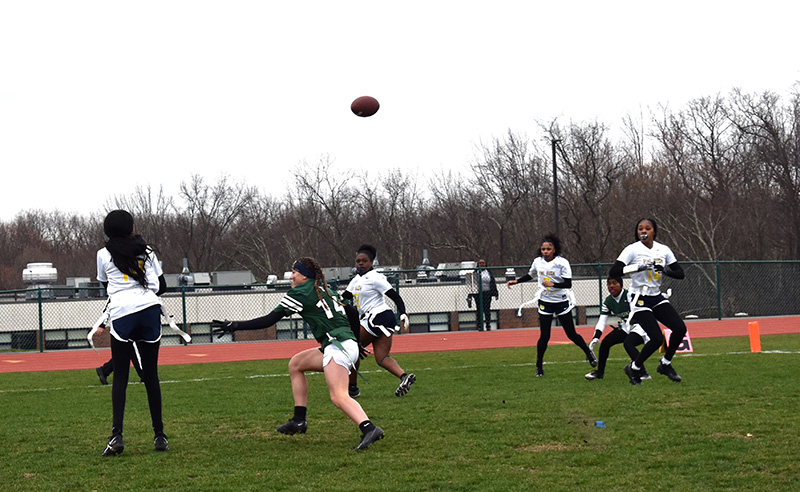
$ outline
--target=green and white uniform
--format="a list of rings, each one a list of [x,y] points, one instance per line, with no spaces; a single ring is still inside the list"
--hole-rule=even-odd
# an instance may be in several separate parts
[[[601,314],[595,327],[595,333],[592,341],[598,340],[604,331],[606,326],[611,324],[614,329],[621,330],[627,334],[631,332],[639,334],[645,342],[649,340],[649,336],[645,332],[640,325],[634,323],[631,327],[627,326],[627,319],[630,313],[630,305],[628,301],[629,294],[627,290],[623,289],[619,297],[615,298],[611,294],[606,297],[601,308]]]
[[[623,289],[620,295],[616,298],[609,294],[605,299],[601,307],[601,314],[596,325],[595,329],[602,333],[608,324],[610,319],[615,329],[625,329],[625,323],[630,311],[630,307],[627,298],[628,294],[627,290]]]
[[[314,281],[311,279],[288,291],[281,300],[280,305],[272,311],[284,317],[294,314],[300,315],[310,328],[314,337],[320,344],[323,351],[334,339],[340,342],[347,340],[356,340],[355,336],[352,331],[343,306],[337,302],[339,295],[326,287],[327,296],[323,294],[323,300],[320,300],[314,287]]]

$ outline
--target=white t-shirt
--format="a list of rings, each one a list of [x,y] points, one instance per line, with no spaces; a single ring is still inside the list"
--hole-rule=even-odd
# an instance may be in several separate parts
[[[384,298],[384,294],[389,290],[393,288],[386,278],[383,274],[374,270],[371,270],[362,275],[356,275],[350,282],[346,290],[352,294],[354,298],[354,303],[362,317],[367,317],[374,313],[379,313],[390,309]]]
[[[617,260],[627,265],[639,265],[650,263],[666,266],[676,262],[676,258],[670,248],[663,244],[656,241],[653,242],[653,247],[649,248],[640,241],[638,241],[629,245],[622,251]],[[650,295],[657,295],[661,293],[660,288],[662,281],[662,273],[656,272],[652,269],[648,269],[631,274],[631,288],[629,289],[631,294]]]
[[[101,282],[108,282],[107,293],[110,299],[108,308],[111,321],[142,310],[153,305],[161,305],[161,300],[156,294],[159,288],[159,282],[158,277],[163,274],[160,264],[154,252],[150,252],[144,264],[144,268],[148,285],[146,289],[133,278],[121,272],[113,262],[110,252],[105,247],[97,251],[97,280]]]
[[[546,261],[540,256],[534,260],[528,273],[533,278],[538,278],[540,290],[539,299],[548,302],[562,302],[568,300],[568,289],[552,287],[545,287],[541,282],[548,280],[557,283],[563,282],[566,278],[572,279],[572,274],[571,267],[568,260],[560,256],[555,256],[550,262]]]

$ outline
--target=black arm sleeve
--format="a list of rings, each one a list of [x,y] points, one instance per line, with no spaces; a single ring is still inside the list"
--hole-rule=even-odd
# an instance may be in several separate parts
[[[357,340],[360,341],[360,319],[358,311],[355,307],[351,305],[345,304],[344,307],[351,329],[355,335]]]
[[[344,301],[346,301],[346,304],[352,305],[352,301],[354,297],[352,293],[348,291],[344,291],[341,296]]]
[[[609,277],[623,277],[624,275],[623,270],[625,265],[622,261],[617,260],[612,266],[609,271]]]
[[[158,276],[159,283],[159,287],[156,293],[157,296],[161,296],[164,292],[166,292],[167,287],[165,279],[163,275]]]
[[[242,330],[253,330],[266,328],[275,324],[284,317],[282,314],[276,311],[271,311],[268,315],[247,321],[238,321],[237,331]]]
[[[685,279],[685,273],[680,265],[679,265],[677,261],[669,265],[664,269],[664,274],[670,277],[677,279]]]
[[[527,273],[521,277],[517,279],[516,278],[517,283],[523,283],[532,280],[532,277],[530,276],[531,275]]]
[[[386,290],[385,295],[395,303],[400,314],[406,314],[406,310],[404,302],[398,293],[393,289],[391,289],[387,291]]]
[[[553,282],[555,288],[571,288],[572,286],[572,282],[571,278],[565,278],[564,277],[563,282]]]

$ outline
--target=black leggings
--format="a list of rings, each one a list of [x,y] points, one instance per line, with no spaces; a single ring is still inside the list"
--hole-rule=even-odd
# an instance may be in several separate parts
[[[537,366],[541,366],[543,361],[545,351],[547,350],[551,334],[551,327],[553,315],[539,313],[539,318],[540,336],[537,345]],[[582,337],[576,331],[571,313],[569,312],[558,316],[567,337],[576,345],[583,350],[588,358],[591,353],[588,346]]]
[[[126,400],[126,393],[129,377],[130,361],[135,355],[133,342],[122,342],[111,336],[111,343],[112,360],[114,377],[112,385],[112,395],[113,425],[112,434],[122,434],[123,424]],[[141,358],[142,380],[145,386],[149,405],[153,429],[156,434],[163,432],[162,409],[162,403],[158,370],[158,357],[160,342],[151,343],[137,342],[137,347]]]
[[[637,343],[632,344],[634,345],[630,345],[625,341],[632,338],[621,329],[614,329],[612,332],[605,336],[600,344],[597,371],[604,374],[608,357],[612,346],[624,343],[624,347],[632,361],[638,357],[640,351],[635,347],[643,342],[640,337]]]
[[[684,338],[687,332],[686,326],[678,313],[670,303],[665,302],[647,311],[636,312],[631,323],[639,323],[650,338],[634,362],[639,369],[649,357],[658,350],[664,340],[658,323],[660,322],[672,331],[664,357],[666,360],[671,360]]]

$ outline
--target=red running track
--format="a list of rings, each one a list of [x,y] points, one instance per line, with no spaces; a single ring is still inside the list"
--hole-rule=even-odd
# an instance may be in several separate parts
[[[413,353],[517,347],[534,347],[538,338],[538,329],[510,329],[487,332],[448,332],[400,335],[394,338],[392,353]],[[277,359],[287,359],[303,349],[317,346],[315,341],[298,341],[212,344],[161,347],[159,363],[165,365],[242,361]],[[87,369],[95,368],[110,359],[110,349],[101,349],[99,354],[89,349],[75,350],[60,350],[44,352],[17,352],[0,354],[0,373]],[[758,321],[761,335],[800,333],[800,316],[761,318],[738,318],[719,320],[687,321],[689,336],[693,339],[719,337],[749,337],[748,322]],[[570,343],[561,328],[553,328],[550,344]],[[594,328],[589,326],[578,327],[578,332],[588,341],[592,335]]]

